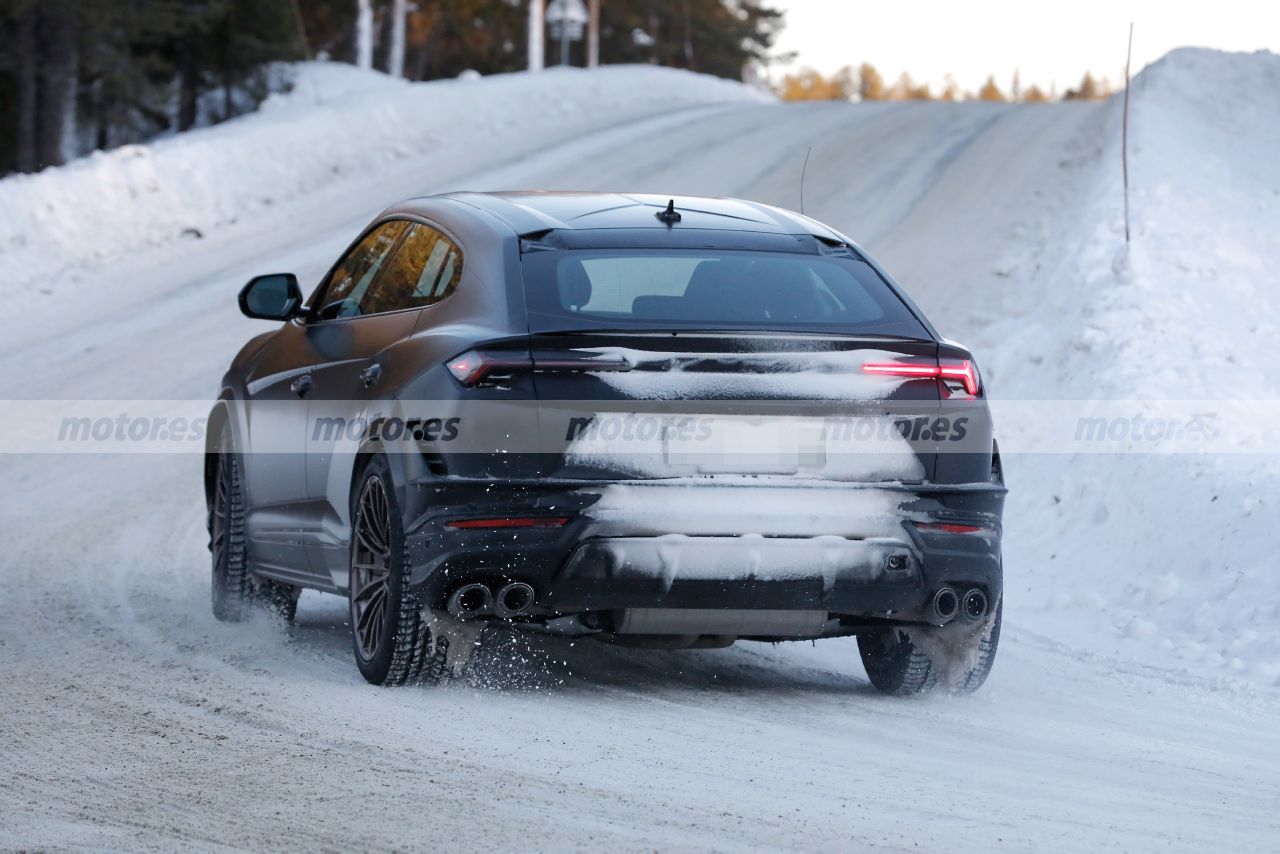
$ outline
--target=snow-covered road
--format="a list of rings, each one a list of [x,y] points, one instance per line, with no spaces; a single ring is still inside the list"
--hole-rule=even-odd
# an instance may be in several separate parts
[[[853,642],[736,647],[721,651],[637,652],[581,642],[490,637],[469,682],[436,689],[371,689],[353,668],[342,601],[308,593],[290,633],[264,620],[245,626],[218,625],[208,611],[206,537],[196,455],[8,456],[2,470],[4,545],[0,587],[0,846],[481,849],[987,849],[1040,850],[1273,847],[1280,838],[1280,722],[1273,689],[1232,686],[1110,656],[1083,631],[1060,638],[1020,611],[1019,600],[1040,599],[1050,576],[1009,563],[1005,635],[992,679],[976,697],[904,701],[877,696],[864,680]],[[54,298],[0,319],[0,397],[205,399],[239,343],[262,327],[238,315],[233,294],[251,273],[290,269],[313,281],[374,209],[412,191],[527,186],[737,195],[797,208],[801,162],[812,145],[804,208],[864,242],[907,286],[945,334],[991,351],[990,314],[1016,318],[1036,310],[1037,296],[1012,290],[992,266],[1008,253],[1052,268],[1071,247],[1052,240],[1053,212],[1076,209],[1092,186],[1077,176],[1100,155],[1107,114],[1101,105],[737,104],[635,116],[562,140],[486,146],[449,174],[424,176],[421,162],[405,158],[353,198],[349,183],[212,235],[49,284]],[[990,352],[994,383],[1015,356]]]

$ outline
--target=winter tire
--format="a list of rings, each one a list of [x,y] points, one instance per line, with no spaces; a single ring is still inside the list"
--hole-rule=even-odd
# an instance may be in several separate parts
[[[351,503],[352,532],[350,554],[349,599],[354,652],[359,669],[368,682],[378,685],[398,685],[413,682],[436,683],[447,675],[448,638],[433,632],[424,616],[423,603],[410,586],[410,570],[402,522],[385,457],[372,457],[356,480]]]
[[[244,526],[244,504],[240,476],[240,463],[236,455],[229,430],[224,429],[220,438],[212,500],[210,507],[209,524],[212,571],[211,593],[213,614],[219,621],[238,622],[246,617],[252,593],[247,571]]]
[[[972,693],[983,685],[993,665],[999,640],[1002,608],[998,606],[990,626],[966,642],[977,645],[976,663],[955,678],[944,680],[941,662],[937,662],[906,630],[895,628],[881,630],[873,634],[859,636],[858,643],[861,658],[868,677],[874,687],[884,693],[899,696],[929,693],[945,681],[947,689],[958,694]]]

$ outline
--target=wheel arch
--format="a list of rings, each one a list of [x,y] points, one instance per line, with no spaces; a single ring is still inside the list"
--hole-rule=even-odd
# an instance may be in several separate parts
[[[205,438],[205,447],[203,467],[203,482],[207,508],[211,508],[216,477],[222,432],[232,420],[227,406],[229,402],[226,398],[219,400],[212,408],[208,417]]]
[[[379,438],[381,425],[386,419],[378,418],[369,423],[356,451],[352,463],[348,485],[348,502],[353,495],[365,468],[373,458],[380,456],[386,460],[392,487],[403,522],[407,530],[421,510],[416,499],[418,495],[409,488],[416,480],[421,480],[428,470],[425,460],[420,453],[407,447],[397,450],[388,450],[387,445]]]

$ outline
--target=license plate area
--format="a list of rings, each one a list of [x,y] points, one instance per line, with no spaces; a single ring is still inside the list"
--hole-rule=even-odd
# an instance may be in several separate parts
[[[717,416],[698,418],[698,429],[687,433],[669,434],[664,438],[664,457],[668,465],[708,474],[793,474],[805,469],[822,468],[826,461],[826,446],[822,422],[811,419],[735,416]]]

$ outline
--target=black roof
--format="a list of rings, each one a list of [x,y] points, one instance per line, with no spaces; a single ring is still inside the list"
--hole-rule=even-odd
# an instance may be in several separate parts
[[[550,231],[617,229],[689,229],[731,231],[778,235],[808,235],[842,243],[847,239],[814,220],[780,208],[740,199],[622,193],[520,191],[487,193],[471,192],[450,193],[443,197],[483,210],[504,222],[518,235],[527,235]],[[680,217],[679,223],[669,224],[656,216],[672,201]]]

